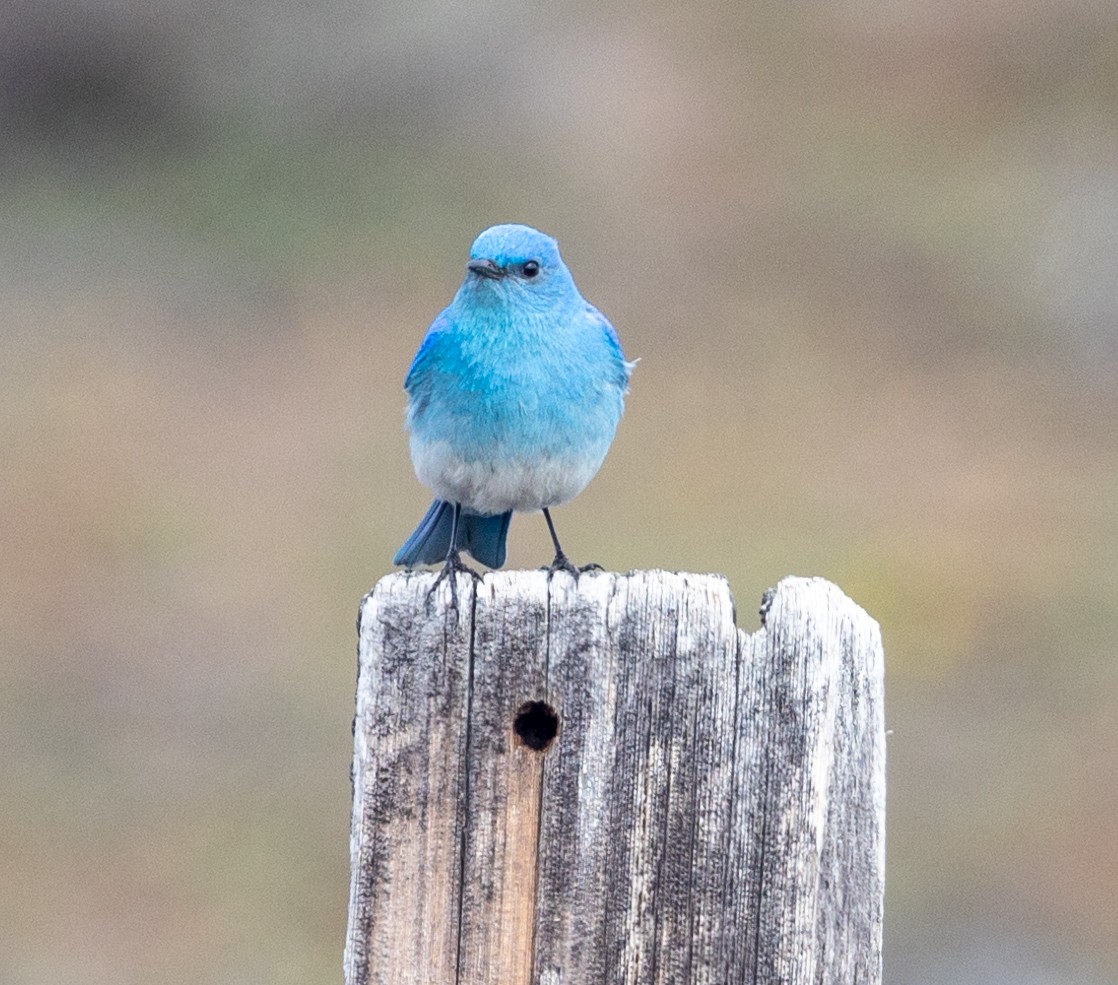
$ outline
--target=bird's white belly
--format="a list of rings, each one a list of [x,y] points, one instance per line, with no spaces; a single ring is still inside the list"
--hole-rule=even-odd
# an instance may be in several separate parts
[[[584,455],[556,457],[543,456],[530,460],[515,458],[465,462],[446,441],[421,441],[413,435],[411,442],[412,456],[418,478],[441,499],[462,504],[467,511],[483,515],[495,515],[511,510],[526,512],[536,511],[569,501],[583,490],[600,468],[607,448]]]

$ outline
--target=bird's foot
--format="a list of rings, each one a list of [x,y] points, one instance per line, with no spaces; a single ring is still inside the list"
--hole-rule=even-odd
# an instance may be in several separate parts
[[[482,581],[483,575],[467,565],[462,561],[458,551],[453,551],[447,558],[442,569],[427,593],[427,599],[428,603],[442,581],[446,580],[450,590],[450,599],[449,608],[454,610],[458,609],[457,590],[457,573],[466,573],[477,582]]]
[[[548,582],[559,571],[563,571],[571,575],[577,583],[581,574],[591,570],[603,570],[601,565],[594,563],[588,564],[580,567],[573,564],[563,552],[558,552],[550,566],[544,569],[548,572]]]

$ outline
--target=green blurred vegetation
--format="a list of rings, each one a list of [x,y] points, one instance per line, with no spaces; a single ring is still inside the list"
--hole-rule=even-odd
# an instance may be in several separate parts
[[[746,629],[763,590],[788,573],[831,577],[882,623],[887,649],[890,752],[887,982],[1089,982],[1118,981],[1118,782],[1118,440],[1118,7],[1102,3],[691,5],[527,7],[501,2],[364,10],[345,5],[86,4],[17,0],[0,15],[0,183],[6,216],[0,232],[0,828],[0,982],[106,984],[338,981],[347,887],[355,607],[428,503],[407,458],[401,382],[425,327],[455,291],[471,238],[493,221],[524,220],[556,234],[584,292],[612,317],[637,368],[626,418],[601,476],[558,518],[573,556],[619,569],[656,566],[727,573]],[[511,565],[542,564],[549,544],[542,522],[523,516],[512,527]]]

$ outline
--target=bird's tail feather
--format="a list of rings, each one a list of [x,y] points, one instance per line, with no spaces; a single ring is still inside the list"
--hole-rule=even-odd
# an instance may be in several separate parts
[[[436,499],[416,529],[395,556],[393,564],[411,567],[422,564],[434,564],[442,562],[448,553],[453,522],[454,508],[452,503]],[[461,513],[456,540],[457,548],[468,552],[478,561],[491,568],[500,568],[506,560],[506,539],[512,515],[512,511],[492,516],[480,516]]]
[[[394,557],[393,564],[411,567],[422,564],[436,563],[444,559],[448,551],[453,521],[453,508],[452,504],[436,499],[415,530]]]
[[[460,515],[458,545],[468,551],[475,559],[491,568],[499,568],[505,563],[507,536],[512,516],[512,511],[491,516]]]

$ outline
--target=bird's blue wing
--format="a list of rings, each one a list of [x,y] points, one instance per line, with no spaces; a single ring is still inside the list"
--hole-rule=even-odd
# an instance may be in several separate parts
[[[451,326],[448,309],[440,313],[431,324],[415,357],[405,380],[405,391],[412,393],[416,385],[426,372],[444,334]]]
[[[618,334],[605,315],[592,305],[587,302],[586,309],[587,317],[598,326],[604,334],[608,346],[615,358],[617,376],[615,381],[623,388],[627,388],[629,379],[636,362],[626,361]]]

